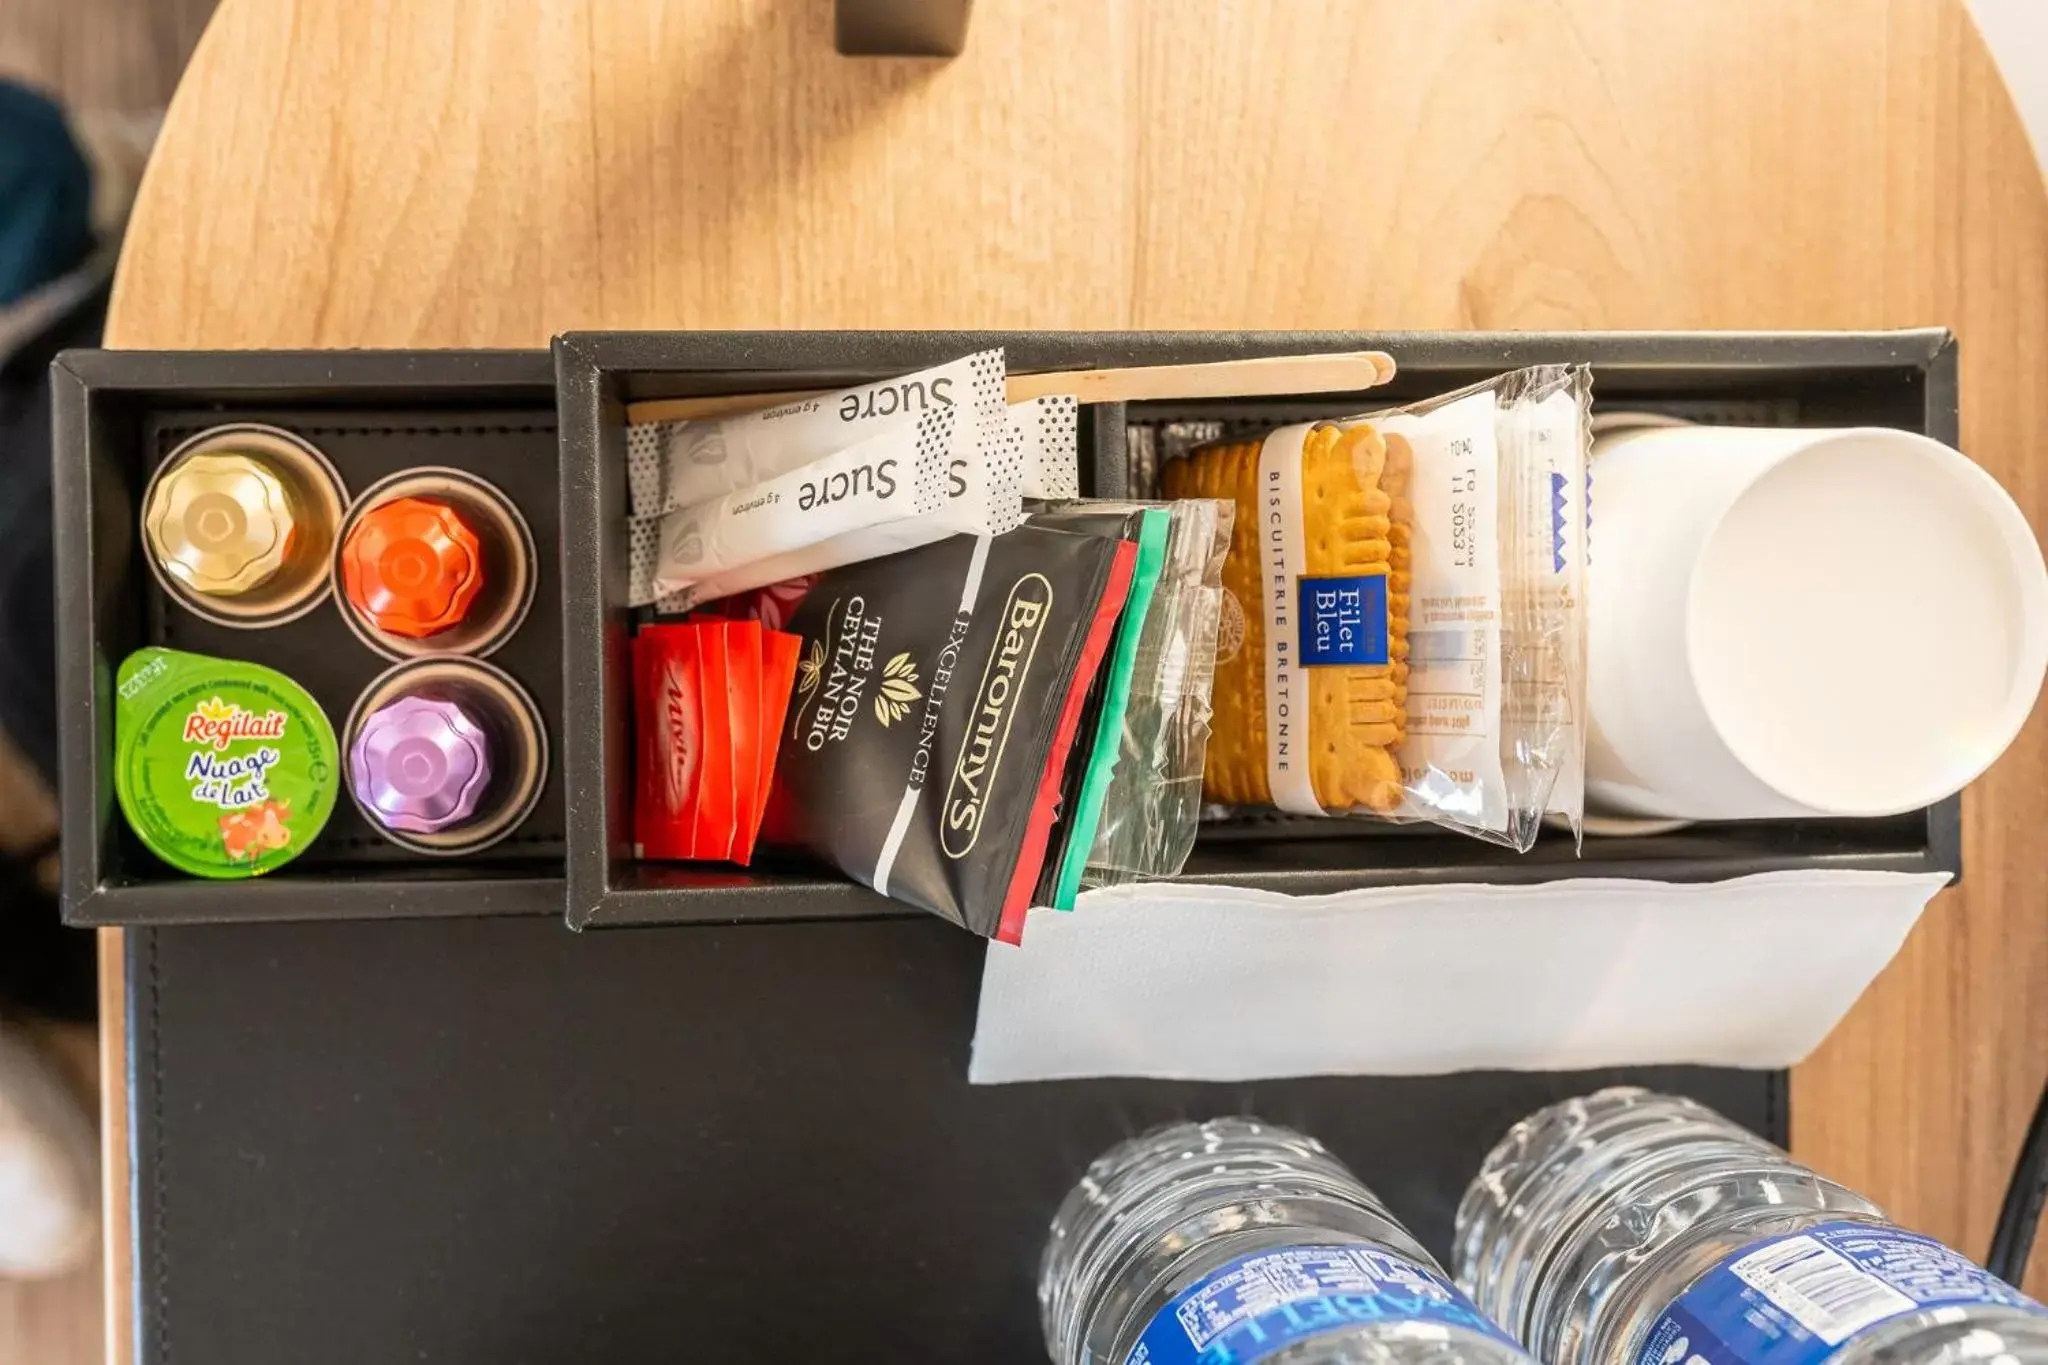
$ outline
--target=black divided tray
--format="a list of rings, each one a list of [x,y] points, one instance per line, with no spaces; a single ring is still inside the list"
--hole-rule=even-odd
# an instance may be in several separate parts
[[[1598,405],[1723,422],[1804,426],[1888,425],[1956,441],[1956,348],[1946,331],[1863,334],[1103,333],[585,333],[556,340],[564,462],[565,667],[579,705],[563,734],[570,798],[569,921],[579,925],[812,919],[915,913],[804,863],[759,858],[754,870],[636,862],[630,857],[632,718],[625,645],[638,615],[625,605],[625,405],[633,401],[707,394],[828,389],[927,366],[1000,345],[1013,371],[1215,361],[1263,355],[1385,349],[1400,365],[1393,383],[1366,393],[1232,402],[1105,404],[1083,407],[1083,487],[1113,498],[1156,496],[1156,474],[1131,457],[1134,430],[1189,419],[1252,427],[1355,412],[1440,394],[1523,364],[1591,361]],[[1959,801],[1896,818],[1703,825],[1672,835],[1589,840],[1581,857],[1565,837],[1548,835],[1527,855],[1431,828],[1269,816],[1204,827],[1184,878],[1300,893],[1431,882],[1531,882],[1583,875],[1703,880],[1811,866],[1960,872]]]
[[[1103,496],[1146,496],[1148,471],[1130,459],[1134,432],[1184,418],[1252,424],[1334,414],[1429,396],[1524,363],[1590,360],[1601,404],[1721,420],[1813,425],[1883,424],[1956,439],[1955,348],[1945,331],[1862,334],[844,333],[570,334],[554,352],[69,353],[55,366],[55,469],[65,916],[79,924],[567,912],[571,924],[781,921],[915,914],[810,863],[765,856],[754,870],[640,863],[630,857],[632,714],[624,647],[637,615],[625,605],[624,403],[643,398],[833,387],[1003,345],[1015,370],[1207,361],[1259,355],[1379,348],[1402,367],[1393,384],[1369,393],[1224,403],[1084,407],[1084,485]],[[468,468],[507,488],[531,522],[539,551],[539,589],[528,621],[496,658],[537,696],[554,759],[542,803],[512,840],[476,857],[440,860],[404,852],[375,837],[344,797],[324,834],[302,858],[255,882],[210,883],[171,872],[135,842],[113,803],[111,675],[128,651],[154,642],[270,663],[309,687],[338,722],[383,662],[352,635],[332,603],[287,626],[251,632],[211,626],[165,599],[139,557],[135,502],[151,469],[178,437],[219,422],[255,419],[300,431],[329,454],[352,490],[394,469],[436,463]],[[1567,875],[1701,880],[1805,866],[1960,871],[1957,801],[1894,819],[1713,825],[1662,836],[1589,841],[1583,858],[1557,837],[1524,856],[1438,830],[1259,817],[1205,828],[1185,875],[1237,885],[1306,892],[1434,881],[1539,881]]]
[[[297,433],[328,456],[351,494],[400,469],[443,465],[473,472],[499,486],[526,515],[538,548],[534,604],[519,630],[490,658],[532,692],[554,739],[563,716],[557,436],[550,365],[541,353],[486,355],[168,355],[99,352],[67,354],[55,368],[57,430],[56,488],[66,913],[77,924],[517,912],[560,913],[566,838],[562,778],[554,763],[536,809],[509,838],[474,858],[442,859],[405,850],[378,836],[343,791],[325,828],[300,857],[256,883],[195,880],[164,866],[137,841],[112,802],[110,677],[126,653],[149,643],[263,664],[294,678],[314,695],[338,730],[365,685],[393,664],[352,633],[331,597],[297,620],[257,630],[210,623],[170,598],[142,561],[136,523],[139,494],[155,466],[188,436],[228,422],[257,422]]]

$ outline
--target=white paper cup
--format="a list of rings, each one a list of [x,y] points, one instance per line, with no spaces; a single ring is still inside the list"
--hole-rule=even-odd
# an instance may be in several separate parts
[[[1592,489],[1593,542],[1588,591],[1588,805],[1625,815],[1704,820],[1897,813],[1922,807],[1957,791],[1996,760],[2028,717],[2048,666],[2048,568],[2024,515],[1990,476],[1951,448],[1920,435],[1882,428],[1835,430],[1646,426],[1610,430],[1596,439]]]

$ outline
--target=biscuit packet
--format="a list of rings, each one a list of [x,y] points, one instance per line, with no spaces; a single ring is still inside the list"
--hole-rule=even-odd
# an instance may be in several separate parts
[[[1237,504],[1218,639],[1214,729],[1204,781],[1206,799],[1234,806],[1271,805],[1289,813],[1367,815],[1399,822],[1429,822],[1526,851],[1547,810],[1557,809],[1577,829],[1581,799],[1572,793],[1583,755],[1585,511],[1590,375],[1583,365],[1523,369],[1423,403],[1352,418],[1284,427],[1256,440],[1207,445],[1162,471],[1169,496],[1226,497]]]

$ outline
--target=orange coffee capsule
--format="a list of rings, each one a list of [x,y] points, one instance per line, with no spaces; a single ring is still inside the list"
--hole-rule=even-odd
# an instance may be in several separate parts
[[[351,603],[372,626],[387,633],[414,639],[431,636],[461,623],[483,585],[482,554],[477,536],[455,507],[433,498],[400,497],[370,508],[357,519],[342,549],[343,586]]]

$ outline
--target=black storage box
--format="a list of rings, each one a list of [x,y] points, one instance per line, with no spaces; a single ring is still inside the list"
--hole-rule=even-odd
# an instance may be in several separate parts
[[[1269,423],[1340,415],[1432,396],[1519,366],[1572,360],[1594,364],[1596,403],[1722,422],[1803,426],[1888,425],[1956,441],[1956,360],[1953,337],[1941,330],[1870,334],[870,333],[569,333],[555,342],[562,431],[566,688],[580,702],[562,735],[569,803],[569,921],[574,925],[786,920],[915,912],[805,864],[759,857],[755,869],[635,862],[631,856],[632,714],[627,652],[625,406],[633,401],[712,394],[830,389],[924,367],[991,346],[1004,346],[1011,371],[1204,362],[1277,354],[1383,349],[1400,365],[1392,384],[1360,394],[1221,402],[1093,405],[1082,409],[1083,491],[1113,498],[1154,496],[1127,459],[1129,428],[1142,424],[1202,418]],[[1960,870],[1959,805],[1954,798],[1926,811],[1889,819],[1786,821],[1701,826],[1671,835],[1590,840],[1581,858],[1566,837],[1547,837],[1526,855],[1439,830],[1274,815],[1205,827],[1184,878],[1302,893],[1428,882],[1533,882],[1578,875],[1702,881],[1794,867],[1827,866],[1913,871]]]
[[[66,352],[53,367],[55,450],[54,473],[64,914],[82,925],[561,912],[566,815],[558,762],[532,814],[506,841],[473,858],[442,859],[401,850],[373,831],[343,792],[325,828],[300,857],[260,880],[217,882],[187,876],[162,864],[133,836],[114,801],[112,678],[128,652],[152,643],[277,667],[311,692],[338,727],[363,686],[392,664],[357,639],[332,601],[285,625],[240,630],[207,622],[168,599],[141,557],[138,501],[152,469],[187,435],[227,422],[257,421],[301,434],[328,455],[351,494],[394,470],[423,464],[460,467],[496,483],[520,506],[536,536],[538,584],[526,621],[492,660],[525,684],[557,736],[562,715],[561,606],[557,543],[558,490],[553,372],[545,352],[132,353]]]
[[[74,924],[169,924],[231,920],[562,912],[576,925],[768,921],[916,913],[809,864],[763,856],[755,870],[636,862],[630,857],[631,699],[626,666],[624,404],[643,398],[843,386],[1002,344],[1014,370],[1209,361],[1257,355],[1379,348],[1401,364],[1393,384],[1361,395],[1083,408],[1084,483],[1093,494],[1138,497],[1126,451],[1132,426],[1190,417],[1258,422],[1351,412],[1435,394],[1521,364],[1590,360],[1600,404],[1738,422],[1889,425],[1956,440],[1956,364],[1953,338],[1932,330],[1876,334],[788,333],[569,334],[544,352],[67,353],[53,370],[65,918]],[[541,562],[536,604],[517,636],[494,657],[537,697],[548,726],[554,765],[538,808],[511,840],[474,858],[434,859],[386,844],[342,798],[323,835],[297,861],[257,881],[213,883],[164,867],[129,832],[113,801],[111,676],[127,652],[152,642],[271,664],[299,680],[338,721],[385,661],[358,642],[330,604],[289,625],[251,632],[210,625],[166,599],[139,556],[136,501],[151,470],[184,434],[235,420],[260,420],[306,434],[332,458],[351,491],[392,470],[431,462],[468,468],[507,489],[532,523]],[[1715,825],[1663,836],[1589,841],[1584,858],[1558,837],[1523,855],[1435,830],[1270,816],[1205,828],[1186,877],[1301,892],[1432,881],[1538,881],[1569,875],[1705,880],[1802,865],[1959,871],[1958,802],[1895,819]]]

